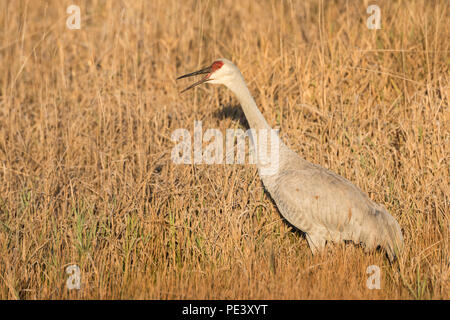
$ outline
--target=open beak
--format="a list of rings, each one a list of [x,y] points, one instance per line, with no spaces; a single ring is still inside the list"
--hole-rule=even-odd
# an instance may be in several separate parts
[[[211,66],[199,70],[191,73],[189,73],[184,75],[177,78],[177,80],[180,79],[197,75],[201,74],[205,74],[207,75],[200,80],[194,83],[188,87],[181,91],[181,93],[182,93],[188,90],[205,82],[209,80],[209,77],[212,70]]]

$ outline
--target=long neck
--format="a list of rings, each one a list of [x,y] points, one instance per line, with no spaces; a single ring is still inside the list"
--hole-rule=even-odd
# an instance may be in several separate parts
[[[242,107],[247,120],[251,129],[269,129],[271,128],[258,108],[246,85],[242,76],[237,76],[233,82],[227,85],[227,86],[236,96],[240,103]]]
[[[275,179],[279,171],[281,157],[281,153],[285,151],[285,146],[279,139],[277,134],[273,135],[273,131],[258,108],[245,83],[243,78],[240,74],[236,79],[226,86],[236,95],[242,107],[250,127],[252,129],[256,130],[259,137],[258,141],[253,135],[251,130],[249,134],[254,150],[257,154],[257,166],[262,179],[265,185],[271,190],[272,180]],[[268,134],[261,140],[261,131],[264,131]],[[270,144],[267,139],[270,131]],[[256,142],[258,142],[258,146],[255,146]],[[263,148],[266,152],[262,152]]]

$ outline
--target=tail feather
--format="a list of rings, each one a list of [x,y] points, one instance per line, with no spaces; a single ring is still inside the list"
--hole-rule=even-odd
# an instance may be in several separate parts
[[[381,237],[379,240],[379,244],[386,252],[390,261],[395,260],[397,256],[401,253],[404,247],[404,242],[403,237],[400,226],[393,216],[392,216],[383,208],[385,210],[378,210],[377,214],[379,229],[379,234]]]
[[[360,232],[356,234],[356,242],[360,242],[364,243],[366,250],[370,250],[374,249],[378,246],[385,250],[390,261],[393,261],[401,252],[404,246],[403,237],[400,226],[396,220],[389,213],[385,208],[377,204],[373,204],[366,216],[364,221],[361,225]]]

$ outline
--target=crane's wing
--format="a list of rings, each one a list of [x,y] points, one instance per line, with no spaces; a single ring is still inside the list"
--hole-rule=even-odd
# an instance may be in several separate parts
[[[400,228],[396,220],[389,214],[385,208],[375,203],[363,192],[348,180],[324,168],[309,163],[302,159],[297,168],[289,166],[278,175],[270,193],[277,204],[281,213],[288,221],[301,230],[332,241],[351,240],[357,243],[364,243],[368,249],[380,245],[386,250],[390,258],[394,257],[396,251],[401,250],[403,244],[403,240]]]

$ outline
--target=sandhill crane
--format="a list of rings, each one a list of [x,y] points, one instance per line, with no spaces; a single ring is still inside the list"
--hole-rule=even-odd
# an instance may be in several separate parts
[[[385,250],[389,259],[393,260],[403,247],[403,237],[399,224],[384,207],[375,203],[362,191],[349,181],[337,174],[318,165],[313,164],[307,161],[288,148],[284,143],[279,142],[279,167],[276,173],[269,175],[264,175],[258,170],[261,178],[266,189],[276,204],[282,216],[293,225],[305,233],[308,244],[313,254],[323,250],[327,241],[338,242],[347,240],[364,244],[367,250],[372,249],[379,246]],[[223,84],[234,93],[239,101],[251,128],[257,130],[271,128],[258,108],[246,85],[240,70],[230,61],[226,59],[220,59],[213,62],[212,65],[195,72],[180,76],[177,80],[183,78],[201,74],[206,74],[203,78],[182,91],[183,92],[202,83]],[[263,165],[257,163],[258,169]]]

